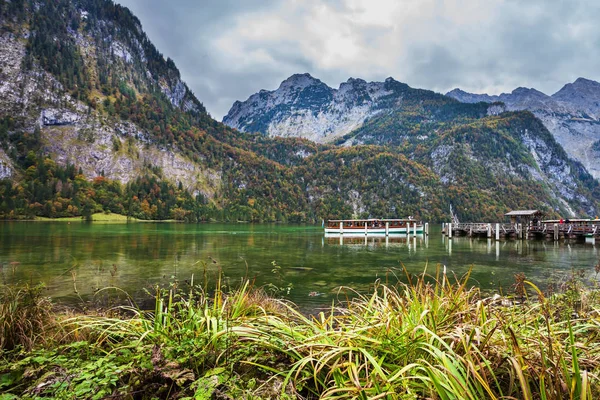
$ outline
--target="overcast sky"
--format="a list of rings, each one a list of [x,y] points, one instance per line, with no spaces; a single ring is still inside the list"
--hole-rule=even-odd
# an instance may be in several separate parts
[[[456,87],[469,91],[496,94],[521,86],[534,87],[548,94],[558,91],[565,83],[574,81],[579,76],[600,81],[600,1],[596,0],[318,0],[115,0],[130,8],[141,21],[147,34],[161,52],[175,61],[187,83],[214,118],[221,120],[235,100],[244,100],[261,89],[274,90],[289,75],[307,72],[335,88],[350,77],[380,81],[390,76],[411,86],[445,92]]]

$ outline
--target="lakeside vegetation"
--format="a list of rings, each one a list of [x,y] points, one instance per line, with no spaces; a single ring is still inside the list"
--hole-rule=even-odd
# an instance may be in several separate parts
[[[446,276],[439,267],[434,275],[406,276],[406,283],[376,281],[370,294],[359,295],[348,288],[340,289],[339,297],[348,299],[308,317],[287,301],[269,296],[246,280],[237,289],[227,288],[219,278],[213,285],[205,274],[200,285],[185,282],[173,283],[167,288],[156,288],[154,311],[145,311],[134,305],[79,313],[55,309],[39,287],[3,287],[0,302],[0,388],[3,398],[162,398],[195,399],[264,398],[509,399],[592,399],[600,395],[600,344],[597,339],[600,332],[600,292],[583,287],[576,273],[562,285],[562,293],[546,296],[521,274],[516,276],[512,297],[484,298],[478,288],[469,288],[469,276],[457,280]]]

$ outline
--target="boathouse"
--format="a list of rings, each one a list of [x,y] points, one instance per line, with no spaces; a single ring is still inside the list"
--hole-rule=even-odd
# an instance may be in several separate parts
[[[545,215],[542,211],[538,210],[516,210],[505,213],[505,217],[509,217],[511,225],[520,224],[524,226],[538,225],[543,219]]]

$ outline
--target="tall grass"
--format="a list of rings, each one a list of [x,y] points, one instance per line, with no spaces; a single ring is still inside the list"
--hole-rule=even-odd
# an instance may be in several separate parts
[[[146,392],[160,384],[165,390],[151,392],[158,397],[184,397],[209,398],[218,394],[244,398],[415,399],[592,399],[600,397],[598,374],[600,363],[600,319],[595,301],[588,301],[575,312],[564,294],[547,298],[530,282],[522,281],[532,295],[524,304],[506,305],[481,296],[480,290],[468,286],[468,276],[451,280],[439,269],[433,276],[423,274],[394,285],[376,282],[372,291],[312,316],[303,315],[292,303],[268,297],[245,280],[237,290],[225,291],[219,279],[212,289],[192,283],[185,291],[173,286],[167,290],[156,289],[156,309],[147,312],[131,307],[122,310],[128,317],[82,316],[63,320],[61,331],[88,343],[95,355],[85,353],[90,362],[116,363],[124,377],[119,381],[102,381],[100,371],[92,369],[89,379],[111,395]],[[60,386],[60,390],[76,390],[82,383],[73,382]],[[30,385],[40,385],[42,376]]]
[[[0,287],[0,350],[12,350],[18,347],[22,347],[27,350],[31,350],[37,341],[45,339],[45,330],[50,320],[51,303],[47,297],[43,296],[43,286],[30,286],[28,285],[21,287],[6,285]]]
[[[466,287],[468,277],[453,283],[444,275],[434,280],[424,274],[408,284],[393,286],[378,284],[370,295],[358,297],[348,304],[312,319],[299,314],[291,307],[285,315],[259,317],[240,326],[239,336],[256,341],[266,348],[285,355],[290,359],[289,368],[277,372],[315,396],[327,398],[392,398],[400,395],[418,398],[461,399],[506,398],[585,399],[600,394],[596,375],[600,352],[595,340],[599,331],[595,309],[592,318],[558,319],[551,312],[551,304],[540,294],[539,301],[528,305],[505,307],[496,306],[481,298],[479,290]],[[248,331],[247,326],[252,326],[254,332]]]

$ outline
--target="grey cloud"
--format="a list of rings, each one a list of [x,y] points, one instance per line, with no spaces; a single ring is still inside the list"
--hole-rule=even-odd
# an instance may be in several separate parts
[[[254,89],[247,86],[252,82],[267,82],[267,78],[259,75],[248,70],[244,77],[233,76],[216,63],[211,45],[211,41],[219,30],[226,29],[235,17],[250,10],[255,11],[271,5],[275,1],[255,0],[238,1],[234,0],[207,1],[181,0],[172,1],[158,0],[118,0],[120,4],[129,8],[141,20],[144,30],[152,41],[165,56],[174,60],[187,84],[214,117],[218,119],[226,113],[241,89],[246,91]]]
[[[306,8],[298,8],[298,15],[282,13],[283,6],[291,4],[282,0],[224,0],[218,1],[168,0],[118,0],[120,4],[129,7],[141,20],[145,30],[161,52],[174,59],[184,79],[215,118],[220,119],[229,109],[235,100],[243,100],[261,89],[274,89],[290,74],[308,72],[334,88],[351,76],[371,80],[383,80],[389,75],[412,86],[444,92],[457,86],[469,91],[495,90],[509,91],[518,86],[534,87],[550,95],[566,84],[580,76],[600,80],[600,55],[597,51],[600,40],[600,29],[595,26],[600,18],[600,2],[593,0],[571,2],[560,0],[527,0],[489,1],[490,10],[489,21],[483,24],[477,15],[465,17],[465,22],[454,24],[441,13],[438,17],[419,13],[411,20],[400,21],[394,26],[363,26],[349,20],[345,26],[356,36],[361,49],[354,60],[337,67],[323,67],[317,55],[310,56],[301,51],[301,45],[309,43],[308,27],[293,23],[306,16]],[[238,22],[245,19],[260,26],[261,15],[281,12],[274,17],[286,23],[286,28],[297,29],[264,41],[240,37],[238,42],[244,67],[228,62],[215,42],[222,34],[237,32]],[[353,13],[345,0],[305,1],[299,4],[326,5],[333,14],[332,21]],[[269,58],[252,58],[251,54],[259,50]],[[442,9],[449,4],[439,0],[433,9]],[[459,4],[477,4],[477,0],[466,0]],[[377,49],[383,54],[374,54],[372,49]]]
[[[422,47],[412,48],[409,53],[409,57],[413,62],[411,69],[407,74],[414,83],[408,83],[412,86],[420,86],[429,89],[437,89],[452,86],[463,69],[462,60],[457,59],[456,55],[452,53],[450,49],[437,45],[433,45],[429,47]]]

